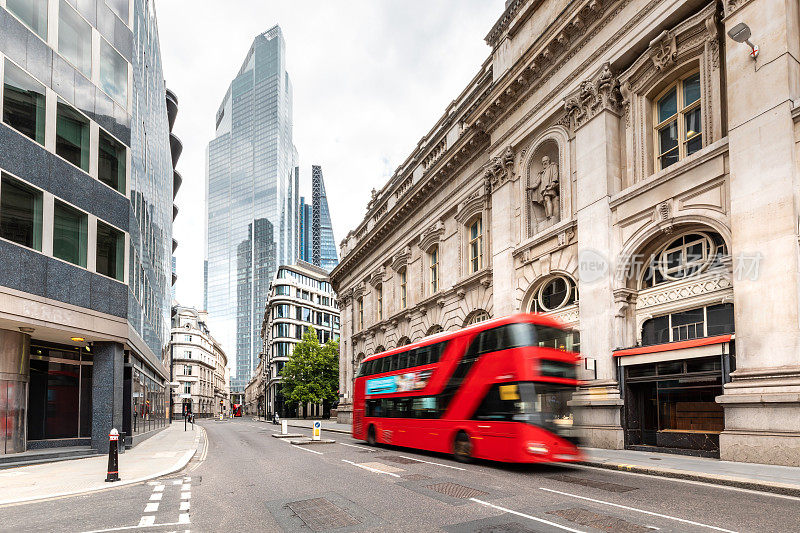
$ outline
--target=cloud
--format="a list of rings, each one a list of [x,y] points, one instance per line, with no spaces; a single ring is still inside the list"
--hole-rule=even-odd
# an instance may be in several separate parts
[[[378,0],[350,1],[162,0],[157,6],[162,57],[167,85],[180,99],[175,131],[185,146],[178,168],[185,181],[176,199],[180,212],[173,229],[180,245],[176,253],[178,274],[177,297],[182,304],[201,307],[203,294],[205,150],[214,133],[214,116],[229,84],[237,72],[254,36],[280,23],[287,45],[287,66],[294,88],[294,143],[300,155],[302,191],[309,196],[311,164],[322,164],[337,243],[362,220],[372,187],[380,188],[477,72],[490,51],[482,39],[503,11],[504,0]]]

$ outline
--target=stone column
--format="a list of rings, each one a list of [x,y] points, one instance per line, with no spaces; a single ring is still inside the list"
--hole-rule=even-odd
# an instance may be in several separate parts
[[[10,453],[20,453],[26,450],[27,409],[28,399],[28,386],[30,374],[29,360],[30,354],[30,335],[18,331],[4,330],[0,329],[0,455]]]
[[[595,359],[597,378],[575,394],[571,403],[575,409],[575,423],[581,427],[588,446],[615,449],[623,448],[624,442],[621,415],[622,400],[617,381],[616,368],[611,351],[616,347],[614,329],[617,310],[613,290],[613,269],[611,265],[616,253],[612,233],[612,216],[609,201],[621,172],[621,152],[620,95],[617,81],[606,63],[595,77],[582,83],[580,89],[567,99],[566,107],[575,136],[577,183],[577,212],[579,271],[581,350],[584,356]]]
[[[110,342],[97,342],[93,344],[94,356],[92,387],[92,418],[91,447],[102,453],[107,453],[109,445],[108,434],[113,427],[121,432],[123,424],[123,411],[124,353],[122,344]]]
[[[354,300],[351,294],[346,294],[340,298],[340,320],[339,389],[340,393],[339,402],[337,409],[337,422],[342,423],[350,423],[352,415],[352,383],[350,379],[350,368],[352,367],[353,347],[353,316]]]
[[[517,186],[513,182],[515,164],[515,152],[509,145],[499,156],[490,161],[490,167],[486,175],[491,187],[490,203],[491,207],[491,226],[484,221],[484,233],[488,233],[484,238],[484,262],[491,253],[492,278],[493,318],[506,316],[515,312],[515,293],[516,285],[513,252],[517,238],[515,228],[516,221],[515,208],[519,203],[515,195]]]
[[[754,61],[747,45],[736,43],[726,36],[727,93],[730,158],[731,251],[734,262],[734,304],[736,339],[736,368],[718,401],[725,409],[725,428],[720,437],[721,459],[800,466],[800,273],[798,254],[798,173],[796,165],[796,125],[792,117],[794,104],[800,96],[797,59],[800,55],[799,7],[797,3],[783,0],[738,0],[726,2],[725,32],[742,21],[752,29],[751,41],[760,47],[759,57]]]

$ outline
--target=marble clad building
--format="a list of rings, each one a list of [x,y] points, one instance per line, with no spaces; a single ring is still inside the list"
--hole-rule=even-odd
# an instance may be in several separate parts
[[[730,460],[800,465],[800,271],[798,241],[798,156],[800,9],[797,3],[774,0],[511,0],[486,37],[491,53],[469,85],[453,101],[380,191],[374,191],[364,219],[341,243],[341,263],[330,274],[342,313],[340,422],[351,420],[353,375],[361,358],[439,331],[521,311],[549,312],[579,332],[573,339],[586,359],[581,373],[587,384],[573,396],[574,423],[582,429],[588,446],[657,450],[717,456]],[[760,54],[728,37],[727,32],[744,21]]]

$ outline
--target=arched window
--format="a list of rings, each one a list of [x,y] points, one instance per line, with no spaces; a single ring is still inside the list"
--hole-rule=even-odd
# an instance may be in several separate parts
[[[375,350],[373,355],[381,353],[387,350],[385,348],[383,345],[379,345]]]
[[[664,169],[702,148],[702,121],[700,72],[695,72],[677,81],[669,87],[657,98],[654,107],[655,141],[657,168]]]
[[[657,250],[651,257],[645,268],[640,284],[642,289],[700,274],[708,270],[713,266],[721,267],[723,259],[727,254],[727,249],[724,241],[718,233],[712,232],[693,232],[679,236]]]
[[[470,313],[467,317],[464,324],[465,327],[471,325],[479,323],[491,319],[487,311],[481,310],[477,310]]]
[[[426,331],[426,336],[428,336],[436,334],[442,332],[443,330],[442,326],[438,325],[433,325]]]
[[[403,346],[410,344],[411,341],[410,341],[409,337],[405,336],[400,338],[397,344],[398,347]]]
[[[468,252],[469,262],[468,269],[469,273],[473,273],[477,272],[482,268],[483,252],[483,240],[482,217],[477,217],[468,225]]]
[[[548,280],[539,286],[535,293],[531,303],[530,312],[543,313],[554,311],[573,304],[578,301],[578,293],[576,283],[570,278],[563,275],[558,275]]]
[[[725,303],[686,310],[652,318],[645,321],[642,325],[642,345],[645,346],[734,333],[734,315],[733,304]]]
[[[439,250],[438,245],[431,248],[428,254],[429,272],[430,294],[434,294],[438,291],[439,285]]]

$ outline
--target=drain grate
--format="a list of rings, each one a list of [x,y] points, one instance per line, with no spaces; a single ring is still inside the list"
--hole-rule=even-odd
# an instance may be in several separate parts
[[[451,497],[465,499],[489,495],[488,493],[469,487],[455,483],[448,482],[427,485],[424,487]]]
[[[558,516],[568,521],[584,526],[588,526],[599,530],[610,531],[617,533],[652,533],[651,529],[646,527],[631,523],[619,518],[613,516],[600,514],[581,508],[572,508],[562,510],[547,512],[549,514]]]
[[[403,476],[404,479],[412,481],[421,481],[431,479],[433,479],[429,476],[428,476],[421,474],[411,474]]]
[[[342,509],[325,498],[316,498],[291,502],[286,505],[293,512],[313,531],[321,531],[357,525],[361,522],[354,518]]]
[[[564,474],[549,477],[549,479],[595,488],[611,492],[619,493],[637,490],[637,488],[618,484],[583,478],[571,476]]]
[[[376,458],[387,460],[395,463],[404,464],[410,464],[421,463],[421,461],[400,456],[392,455],[386,455],[384,456],[379,456]]]

